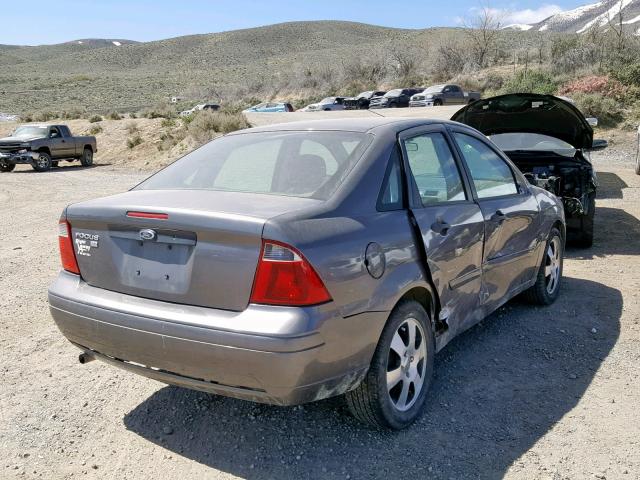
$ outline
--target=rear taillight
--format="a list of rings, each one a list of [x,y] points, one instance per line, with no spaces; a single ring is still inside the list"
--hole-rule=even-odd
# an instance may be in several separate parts
[[[60,220],[59,225],[59,246],[62,266],[64,270],[79,275],[80,273],[74,250],[70,224],[65,220]]]
[[[331,298],[322,281],[313,268],[300,252],[289,246],[275,241],[263,241],[260,259],[258,264],[250,302],[258,304],[296,306],[309,306],[329,302]]]

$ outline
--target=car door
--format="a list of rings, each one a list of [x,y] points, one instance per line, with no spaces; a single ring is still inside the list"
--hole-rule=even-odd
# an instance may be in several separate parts
[[[464,94],[460,87],[456,85],[450,85],[449,87],[450,89],[448,97],[449,101],[449,104],[453,105],[457,104],[461,104],[465,103],[464,100]]]
[[[485,241],[482,268],[483,272],[482,303],[490,310],[498,307],[512,296],[522,290],[523,286],[535,275],[537,259],[539,212],[539,206],[522,176],[513,165],[479,134],[454,129],[453,136],[470,180],[474,196],[482,212],[485,223]]]
[[[451,336],[475,322],[481,287],[481,271],[484,229],[483,213],[471,197],[468,183],[455,157],[450,138],[443,126],[431,126],[405,131],[399,137],[408,179],[410,210],[419,229],[430,273],[441,302],[441,319],[446,318]]]
[[[80,154],[79,148],[81,148],[73,137],[69,128],[65,125],[59,125],[58,128],[60,132],[62,139],[61,145],[63,148],[64,156],[69,158],[74,157]]]
[[[67,142],[63,139],[62,134],[59,128],[55,126],[49,127],[49,132],[48,136],[49,138],[48,143],[49,149],[51,153],[52,158],[63,158],[67,155],[68,149]]]

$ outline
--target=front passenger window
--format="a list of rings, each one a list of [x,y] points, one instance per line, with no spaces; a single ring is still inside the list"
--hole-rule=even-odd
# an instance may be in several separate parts
[[[457,143],[463,155],[471,174],[472,180],[479,198],[486,198],[517,194],[518,190],[512,171],[505,161],[496,154],[490,147],[480,140],[472,136],[460,133],[454,134]]]

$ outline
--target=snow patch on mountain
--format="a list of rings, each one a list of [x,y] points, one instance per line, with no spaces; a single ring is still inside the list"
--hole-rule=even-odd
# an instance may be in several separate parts
[[[595,25],[596,26],[601,26],[605,25],[610,21],[617,15],[625,8],[635,0],[619,0],[605,12],[599,15],[592,20],[586,23],[582,28],[577,31],[577,33],[583,33],[585,32]]]
[[[533,26],[528,24],[511,24],[504,27],[502,28],[506,29],[519,30],[523,31],[527,31],[533,28]]]

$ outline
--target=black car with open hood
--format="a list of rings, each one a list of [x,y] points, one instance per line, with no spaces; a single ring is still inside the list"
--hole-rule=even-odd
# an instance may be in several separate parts
[[[484,99],[464,107],[453,115],[452,120],[471,126],[490,138],[520,169],[531,183],[546,189],[563,199],[567,221],[568,233],[582,246],[591,246],[593,239],[593,224],[597,183],[596,175],[590,161],[590,152],[607,147],[607,141],[593,139],[594,134],[591,124],[596,123],[595,119],[587,119],[570,100],[549,95],[518,93]]]

